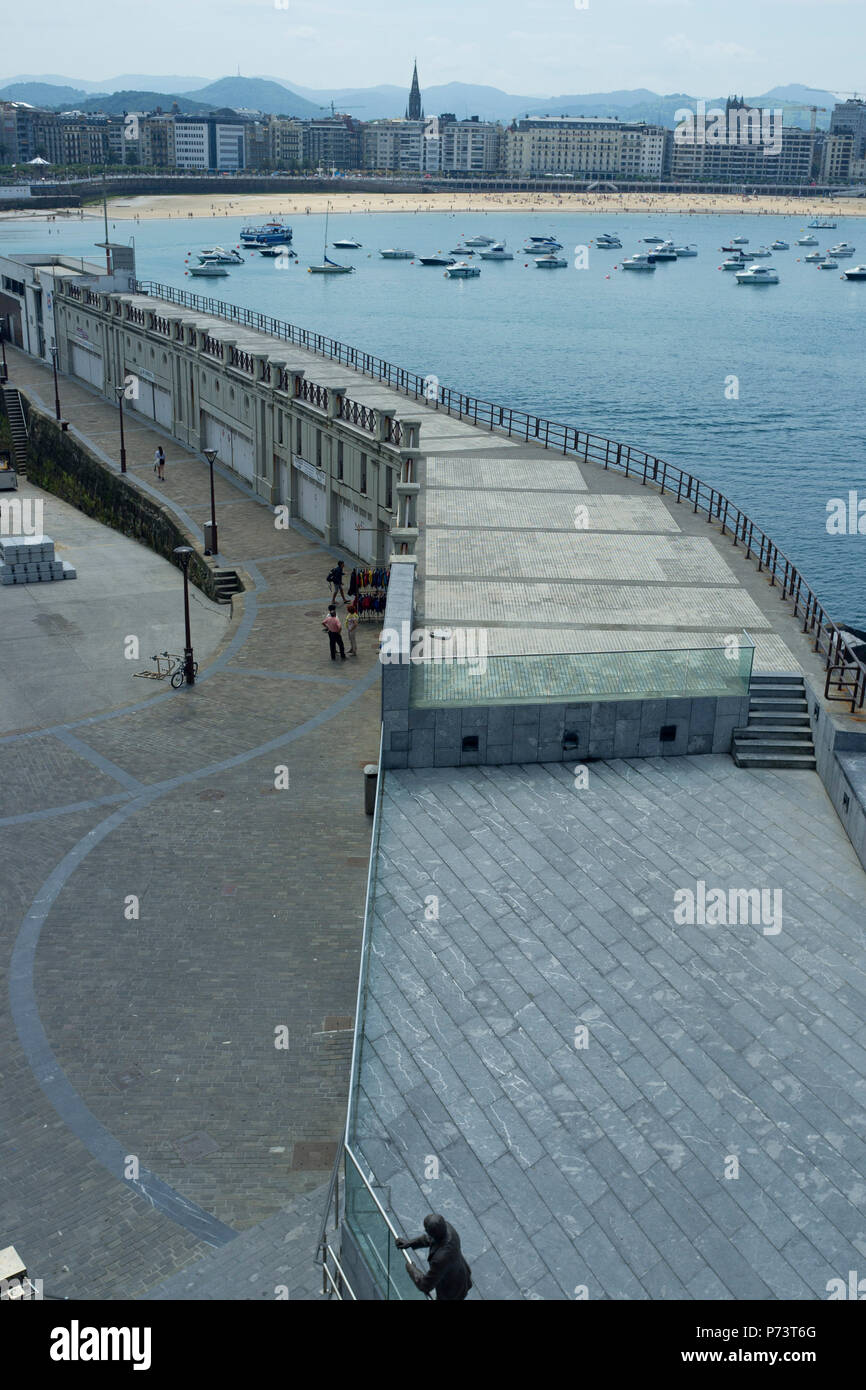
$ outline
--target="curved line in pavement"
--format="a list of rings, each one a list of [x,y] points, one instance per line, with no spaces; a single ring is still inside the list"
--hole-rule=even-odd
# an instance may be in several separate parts
[[[128,1179],[125,1171],[129,1157],[115,1138],[92,1113],[68,1079],[53,1052],[39,1014],[35,988],[35,959],[42,928],[63,887],[88,854],[136,812],[149,806],[165,792],[223,770],[233,768],[301,738],[334,717],[365,693],[378,680],[378,664],[347,693],[293,730],[244,753],[159,783],[117,810],[89,832],[66,854],[36,893],[15,940],[11,961],[9,989],[10,1007],[20,1043],[39,1086],[61,1119],[103,1167],[172,1221],[190,1231],[198,1239],[211,1246],[225,1245],[239,1233],[183,1196],[149,1170],[140,1167],[138,1180]]]

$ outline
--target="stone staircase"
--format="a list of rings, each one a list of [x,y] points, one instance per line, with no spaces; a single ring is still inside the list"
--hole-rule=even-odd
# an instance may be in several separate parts
[[[28,436],[27,428],[20,397],[18,389],[4,384],[3,389],[4,406],[10,429],[14,466],[19,476],[26,476]]]
[[[215,593],[215,601],[222,603],[229,603],[233,593],[242,592],[244,587],[236,571],[222,568],[215,568],[213,572]]]
[[[748,725],[734,730],[732,752],[735,764],[739,767],[816,769],[816,759],[810,724],[804,679],[800,674],[786,673],[753,673],[750,684],[750,705]]]

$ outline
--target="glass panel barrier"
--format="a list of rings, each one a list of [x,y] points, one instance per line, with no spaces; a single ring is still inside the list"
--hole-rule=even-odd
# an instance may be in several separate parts
[[[743,634],[722,646],[699,648],[470,656],[412,661],[410,668],[410,705],[415,708],[533,703],[739,696],[748,694],[755,648],[752,639]]]
[[[426,1295],[420,1292],[408,1274],[406,1256],[396,1247],[394,1231],[379,1201],[350,1150],[345,1149],[345,1201],[344,1220],[351,1231],[385,1301],[426,1300]]]

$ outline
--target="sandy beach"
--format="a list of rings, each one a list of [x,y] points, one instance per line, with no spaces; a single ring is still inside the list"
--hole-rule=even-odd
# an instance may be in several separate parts
[[[340,193],[257,194],[216,197],[212,194],[181,196],[145,196],[113,199],[108,204],[111,217],[117,220],[138,220],[245,215],[254,218],[285,215],[322,214],[328,204],[333,213],[432,212],[572,211],[605,214],[620,212],[645,213],[782,215],[809,218],[816,216],[866,215],[866,199],[839,198],[834,200],[762,196],[736,196],[720,194],[559,194],[543,191],[528,193],[385,193],[365,194],[348,190]]]

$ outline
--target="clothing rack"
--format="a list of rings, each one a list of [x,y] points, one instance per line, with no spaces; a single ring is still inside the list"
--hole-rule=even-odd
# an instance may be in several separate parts
[[[348,597],[356,601],[360,622],[379,623],[384,622],[388,586],[390,578],[390,567],[352,569],[347,590]]]

